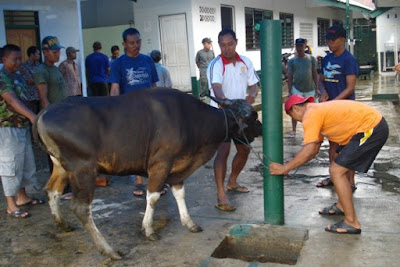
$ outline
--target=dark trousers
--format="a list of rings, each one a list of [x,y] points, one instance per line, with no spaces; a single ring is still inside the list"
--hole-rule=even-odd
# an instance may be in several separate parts
[[[98,82],[94,83],[90,83],[89,85],[88,92],[88,96],[109,96],[109,87],[107,82]]]

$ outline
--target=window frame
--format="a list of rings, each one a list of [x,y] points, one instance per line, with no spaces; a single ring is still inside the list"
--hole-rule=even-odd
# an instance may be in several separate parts
[[[255,29],[255,25],[261,21],[262,20],[269,19],[273,19],[273,12],[272,10],[268,10],[256,8],[245,7],[245,24],[246,40],[246,51],[256,51],[260,50],[260,32]],[[256,21],[256,12],[259,12],[258,16],[261,16],[261,19],[258,21]],[[248,24],[248,16],[251,16],[251,24]],[[251,14],[249,13],[247,12],[251,12]]]
[[[330,19],[321,18],[317,18],[317,22],[318,40],[318,47],[323,47],[328,45],[325,37],[327,30],[330,26]]]
[[[282,34],[282,48],[293,48],[294,46],[294,15],[290,13],[279,12],[279,18],[281,22]],[[290,22],[287,22],[287,19],[290,19]],[[286,25],[289,24],[291,25]]]

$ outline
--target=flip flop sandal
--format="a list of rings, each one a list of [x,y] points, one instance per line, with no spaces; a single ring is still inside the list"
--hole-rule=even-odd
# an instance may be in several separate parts
[[[333,186],[333,183],[331,179],[329,178],[327,178],[317,183],[316,187],[322,187]]]
[[[352,193],[353,192],[357,189],[357,188],[355,184],[351,184]]]
[[[22,207],[32,205],[32,206],[41,204],[45,204],[46,202],[45,200],[33,198],[28,202],[20,205],[18,205],[18,207]]]
[[[240,193],[248,193],[250,192],[246,187],[242,186],[237,186],[233,188],[227,188],[228,193],[229,192]]]
[[[221,203],[219,203],[215,205],[215,209],[216,208],[222,211],[231,212],[236,210],[236,208],[233,204],[229,203],[225,204]]]
[[[144,184],[136,184],[132,193],[133,193],[134,196],[141,197],[145,194],[145,188]],[[135,194],[135,191],[140,191],[143,193],[139,194]]]
[[[14,211],[10,213],[9,214],[6,210],[7,215],[13,218],[27,218],[31,216],[31,214],[26,211],[24,211],[20,209]]]
[[[326,226],[325,231],[341,234],[361,234],[361,229],[359,229],[347,224],[346,224],[343,220],[335,224],[329,226],[329,228],[327,227]],[[346,230],[346,232],[342,232],[338,231],[338,229],[342,229]]]
[[[162,194],[160,195],[164,195],[168,192],[169,188],[168,185],[164,183],[160,192]]]
[[[344,212],[337,207],[337,203],[334,203],[334,204],[328,207],[323,208],[323,210],[318,212],[321,215],[344,215]]]

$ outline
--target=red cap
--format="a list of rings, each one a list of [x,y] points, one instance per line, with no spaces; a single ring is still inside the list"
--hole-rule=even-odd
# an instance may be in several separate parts
[[[289,97],[285,103],[285,110],[287,114],[289,110],[290,110],[292,106],[296,104],[300,104],[306,102],[314,102],[314,98],[313,96],[303,97],[299,95],[295,94]]]

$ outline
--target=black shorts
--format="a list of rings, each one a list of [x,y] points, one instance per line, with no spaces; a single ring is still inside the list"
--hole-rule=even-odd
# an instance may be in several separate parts
[[[235,145],[239,144],[243,144],[247,145],[253,142],[254,140],[254,138],[247,138],[246,136],[247,140],[243,137],[240,138],[233,138],[233,141]],[[224,143],[231,143],[232,139],[232,138],[229,137],[224,140]]]
[[[388,126],[385,119],[383,118],[378,124],[378,125],[372,129],[366,132],[356,134],[352,138],[348,144],[344,146],[339,146],[336,152],[340,154],[336,157],[335,162],[339,165],[346,168],[357,171],[366,173],[376,157],[379,152],[385,143],[388,137],[389,131]]]

